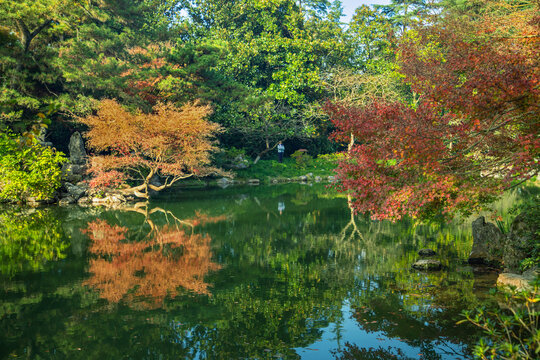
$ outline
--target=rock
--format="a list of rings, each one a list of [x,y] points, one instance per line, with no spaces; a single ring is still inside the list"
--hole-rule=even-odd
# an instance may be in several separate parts
[[[86,170],[86,166],[84,165],[77,164],[65,163],[62,167],[62,171],[63,173],[72,174],[82,175],[84,174]]]
[[[306,177],[311,178],[313,178],[313,173],[310,173],[306,174]]]
[[[414,268],[420,270],[440,270],[442,266],[440,262],[440,261],[429,259],[421,259],[416,262],[411,266]]]
[[[432,256],[436,255],[436,252],[434,250],[427,248],[426,249],[422,249],[418,251],[418,254],[421,256]]]
[[[157,174],[154,174],[149,181],[149,185],[150,184],[154,186],[159,187],[163,185],[160,178]],[[150,196],[154,196],[158,194],[159,191],[154,191],[156,190],[149,189],[149,194]]]
[[[244,155],[239,155],[235,157],[232,162],[229,166],[230,168],[238,170],[243,169],[245,169],[249,167],[249,160],[244,157]]]
[[[62,179],[65,181],[72,183],[77,183],[81,181],[86,170],[86,166],[84,165],[65,163],[62,167]]]
[[[335,176],[328,176],[328,181],[332,183],[336,181],[336,180]]]
[[[499,266],[502,262],[503,251],[507,237],[500,231],[498,227],[491,223],[485,222],[485,218],[482,216],[472,222],[472,229],[473,243],[472,250],[469,256],[468,262],[471,264],[481,264]]]
[[[300,176],[298,177],[299,181],[306,182],[308,181],[308,177],[305,175]]]
[[[271,180],[272,185],[273,184],[277,184],[278,183],[278,179],[275,178]]]
[[[77,202],[73,197],[69,196],[68,196],[59,200],[58,204],[61,206],[65,206],[71,204],[73,204]]]
[[[497,286],[504,287],[515,287],[515,289],[519,291],[524,290],[529,290],[533,288],[529,280],[525,276],[513,273],[500,273],[497,282]]]
[[[233,180],[224,177],[222,178],[217,180],[217,185],[221,187],[221,188],[225,188],[232,184],[233,184]]]
[[[70,138],[69,145],[70,163],[75,164],[86,164],[86,156],[87,156],[84,145],[84,142],[79,132],[74,132]]]
[[[79,187],[68,182],[64,183],[64,185],[68,193],[73,199],[77,200],[82,197],[86,193],[86,189],[82,188]]]
[[[38,200],[37,198],[33,197],[29,197],[25,199],[25,203],[30,206],[33,207],[38,207],[43,205],[50,204],[54,202],[54,199],[46,199]]]
[[[247,181],[248,185],[258,185],[260,184],[260,180],[258,179],[248,179]]]
[[[316,176],[315,178],[315,182],[321,182],[322,178],[320,176]]]
[[[82,197],[76,202],[80,205],[86,205],[91,203],[93,201],[88,197]]]
[[[534,242],[539,240],[534,238],[535,234],[537,231],[532,224],[532,222],[525,213],[521,213],[515,218],[510,227],[505,248],[504,249],[503,260],[505,268],[506,268],[513,272],[517,272],[520,267],[520,262],[524,259],[530,256],[533,249]]]
[[[125,197],[123,195],[119,194],[106,194],[104,197],[100,198],[96,197],[91,199],[92,204],[101,205],[118,204],[123,203],[127,201]]]

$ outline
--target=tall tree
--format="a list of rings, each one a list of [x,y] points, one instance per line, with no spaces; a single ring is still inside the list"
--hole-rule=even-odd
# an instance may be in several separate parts
[[[236,116],[222,116],[219,108],[212,117],[217,120],[233,134],[250,134],[241,141],[248,141],[256,154],[267,149],[265,136],[255,139],[252,135],[266,133],[260,114],[264,113],[269,101],[273,101],[276,108],[288,108],[290,112],[301,114],[306,105],[320,100],[324,95],[320,75],[322,70],[348,61],[351,50],[345,42],[340,22],[342,12],[339,1],[297,1],[287,0],[267,1],[245,0],[226,1],[214,0],[193,0],[188,11],[193,24],[192,39],[213,39],[226,45],[227,51],[226,56],[220,60],[217,69],[231,79],[247,87],[251,95],[244,104],[236,109]],[[308,126],[303,129],[295,125],[297,119],[292,116],[290,126],[273,127],[283,132],[275,138],[309,137],[314,123],[309,123],[308,119],[302,119]]]
[[[122,1],[105,0],[101,1],[56,0],[18,1],[1,0],[0,5],[0,22],[1,26],[0,71],[1,86],[0,95],[1,126],[11,128],[19,132],[30,130],[38,134],[42,124],[48,125],[56,112],[68,118],[87,113],[93,109],[92,100],[111,97],[130,99],[126,92],[127,80],[121,76],[130,66],[131,57],[128,50],[136,45],[143,46],[155,38],[163,38],[166,29],[175,34],[174,20],[179,1],[152,0]]]
[[[537,173],[540,144],[538,135],[540,70],[538,41],[540,30],[537,19],[538,5],[531,2],[522,6],[506,8],[507,1],[492,1],[507,9],[504,13],[489,12],[470,18],[449,14],[440,22],[411,33],[400,45],[401,71],[421,98],[416,107],[394,102],[376,102],[366,108],[329,106],[329,112],[339,130],[335,137],[346,142],[352,132],[360,141],[352,150],[347,161],[342,163],[339,170],[342,188],[352,193],[356,211],[370,211],[373,217],[397,219],[407,214],[419,217],[428,216],[441,210],[447,213],[475,210],[515,182],[526,180]]]

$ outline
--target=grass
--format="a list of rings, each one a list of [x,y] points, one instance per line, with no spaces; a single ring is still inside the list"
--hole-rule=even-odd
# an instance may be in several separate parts
[[[293,178],[311,173],[315,176],[327,177],[335,175],[334,170],[336,167],[336,161],[324,158],[318,158],[311,160],[310,164],[304,167],[299,167],[294,159],[286,158],[281,164],[276,160],[261,160],[256,164],[252,164],[249,168],[236,171],[236,179],[250,179],[255,178],[263,181],[267,181],[274,178]]]

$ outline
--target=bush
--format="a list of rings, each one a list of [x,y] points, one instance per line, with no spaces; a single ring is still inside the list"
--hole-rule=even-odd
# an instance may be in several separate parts
[[[534,231],[529,238],[529,242],[527,245],[527,251],[530,256],[522,260],[520,265],[522,270],[526,270],[540,265],[540,204],[538,196],[536,196],[527,199],[524,203],[517,206],[510,212],[519,213],[524,213],[528,215],[525,218],[527,225]]]
[[[313,158],[308,153],[307,155],[307,150],[303,149],[300,149],[291,154],[291,157],[295,159],[297,169],[298,168],[303,169],[311,165]]]
[[[244,149],[240,149],[233,147],[230,148],[224,149],[213,154],[213,163],[216,167],[228,169],[233,169],[238,168],[239,164],[245,164],[242,168],[247,167],[252,164]]]
[[[51,148],[42,146],[34,139],[25,139],[8,132],[0,132],[0,199],[23,202],[29,197],[33,197],[38,200],[42,200],[50,198],[61,184],[61,170],[60,165],[67,160],[62,153]]]
[[[502,298],[505,309],[498,308],[489,310],[484,307],[476,311],[463,313],[466,319],[459,322],[468,321],[484,330],[488,337],[482,338],[474,350],[475,357],[482,359],[540,359],[540,330],[538,327],[539,317],[540,294],[537,281],[532,291],[519,291],[496,290]]]

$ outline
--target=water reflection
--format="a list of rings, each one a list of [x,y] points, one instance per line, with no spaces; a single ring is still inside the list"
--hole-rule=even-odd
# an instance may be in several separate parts
[[[7,276],[12,277],[22,271],[28,270],[37,271],[42,270],[48,262],[65,258],[69,244],[65,240],[60,221],[50,209],[24,209],[13,207],[6,207],[0,213],[0,273]]]
[[[145,204],[138,204],[131,208],[125,208],[124,211],[132,211],[145,215],[140,229],[144,228],[144,224],[148,224],[150,229],[142,240],[133,239],[141,236],[140,230],[131,235],[127,227],[112,225],[103,220],[93,220],[82,232],[88,234],[91,241],[89,252],[93,257],[89,263],[89,272],[93,275],[82,284],[99,291],[101,297],[111,302],[118,302],[123,299],[130,305],[141,299],[148,305],[159,307],[166,297],[175,298],[179,287],[196,293],[209,295],[208,284],[203,280],[209,272],[218,270],[222,267],[213,261],[210,245],[211,237],[193,233],[193,228],[204,223],[221,221],[225,217],[216,217],[212,218],[199,214],[191,220],[181,220],[158,206],[151,209]],[[168,223],[164,226],[157,226],[152,218],[153,214],[163,215]]]
[[[58,233],[56,256],[46,258],[38,256],[40,266],[19,267],[23,260],[13,257],[11,270],[0,276],[0,358],[137,358],[236,359],[240,358],[327,359],[333,357],[341,359],[465,359],[478,331],[464,325],[456,326],[460,311],[485,302],[486,290],[494,281],[493,277],[484,278],[462,263],[467,257],[471,244],[468,225],[457,225],[375,222],[351,214],[346,199],[321,188],[292,186],[235,188],[171,193],[150,203],[117,210],[69,208],[44,213],[48,226],[38,226],[44,233],[33,233],[38,243],[48,244],[47,235]],[[442,272],[426,273],[411,270],[418,248],[433,247],[445,268]]]

